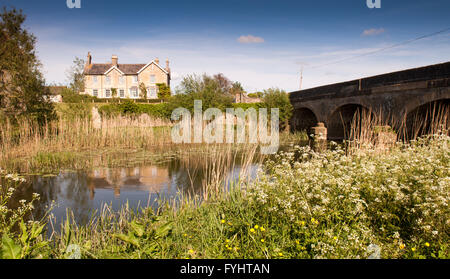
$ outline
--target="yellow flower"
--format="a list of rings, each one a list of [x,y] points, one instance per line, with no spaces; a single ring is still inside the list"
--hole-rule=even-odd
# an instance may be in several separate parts
[[[250,232],[254,233],[256,231],[252,228],[251,227]]]
[[[261,239],[261,242],[264,243],[266,241],[263,239]]]
[[[228,239],[226,239],[226,243],[229,243],[231,241]]]
[[[399,247],[402,251],[405,247],[405,246],[402,242],[399,246]]]
[[[232,226],[232,223],[230,222],[228,222],[228,225]]]
[[[425,244],[426,247],[429,247],[430,245],[427,241]]]
[[[282,256],[283,256],[283,252],[282,254],[281,252],[277,255]]]
[[[296,244],[299,245],[300,244],[299,240],[296,240]]]
[[[336,240],[337,240],[337,236],[334,236],[333,239]]]
[[[191,254],[195,252],[191,249],[187,252]]]
[[[417,249],[413,247],[412,249],[411,247],[412,252],[413,252]]]
[[[316,219],[315,221],[315,218],[311,218],[311,222],[314,223],[315,223]]]
[[[182,235],[185,237],[188,235],[186,233]]]
[[[255,225],[254,228],[257,229],[260,227],[257,225]]]
[[[305,221],[302,221],[300,222],[303,227],[305,225]]]
[[[221,222],[223,225],[226,221],[222,219]]]
[[[260,229],[263,233],[265,230],[265,228],[264,227],[260,227]]]

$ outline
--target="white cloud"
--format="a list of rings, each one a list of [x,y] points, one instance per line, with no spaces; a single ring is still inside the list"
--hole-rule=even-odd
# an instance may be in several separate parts
[[[383,28],[375,29],[377,28],[371,28],[373,29],[368,29],[363,31],[362,35],[364,36],[368,36],[377,35],[381,34],[385,32],[385,29]]]
[[[246,35],[248,36],[240,36],[237,40],[238,42],[246,44],[253,43],[263,43],[264,41],[265,40],[261,37],[259,37],[251,35]]]

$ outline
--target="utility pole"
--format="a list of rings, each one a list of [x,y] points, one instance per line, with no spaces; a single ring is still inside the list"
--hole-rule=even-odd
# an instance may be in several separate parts
[[[299,83],[300,87],[299,85],[299,90],[302,90],[302,86],[303,74],[303,65],[301,66],[300,75],[300,85]]]

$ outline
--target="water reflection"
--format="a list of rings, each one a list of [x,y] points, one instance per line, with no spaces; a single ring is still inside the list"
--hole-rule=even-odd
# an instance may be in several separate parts
[[[54,216],[58,229],[60,223],[66,216],[67,208],[72,211],[77,222],[82,223],[87,222],[95,211],[101,209],[103,204],[110,204],[114,210],[118,210],[127,202],[131,208],[151,206],[156,209],[159,200],[174,200],[179,192],[186,194],[201,194],[203,184],[206,176],[205,169],[192,162],[172,160],[163,164],[124,168],[100,168],[89,171],[67,172],[62,172],[58,175],[49,177],[41,176],[31,176],[27,178],[27,182],[20,186],[15,194],[11,203],[13,207],[17,206],[20,199],[31,200],[32,193],[39,193],[41,197],[40,201],[36,204],[33,215],[36,220],[42,218],[53,200],[55,205],[51,212]],[[235,163],[229,170],[227,174],[230,180],[237,180],[241,167],[239,163]],[[257,164],[250,165],[250,175],[255,176]]]

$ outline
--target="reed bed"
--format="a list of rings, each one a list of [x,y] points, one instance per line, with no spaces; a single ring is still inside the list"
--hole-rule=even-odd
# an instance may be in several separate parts
[[[150,121],[148,126],[144,124],[146,120],[129,117],[118,116],[113,118],[108,118],[102,121],[101,128],[96,127],[91,119],[87,118],[80,118],[70,119],[60,118],[56,121],[52,121],[41,127],[28,120],[21,120],[16,126],[6,121],[2,126],[0,132],[0,165],[4,168],[11,168],[16,169],[21,167],[15,164],[20,158],[25,159],[32,158],[39,154],[56,154],[61,153],[66,155],[71,152],[96,152],[100,150],[110,149],[114,150],[129,149],[149,149],[153,147],[166,145],[171,143],[170,130],[166,127],[154,127],[155,122]]]
[[[347,151],[351,153],[365,151],[369,150],[379,152],[385,152],[394,146],[398,142],[406,143],[410,141],[414,141],[425,135],[441,134],[443,133],[448,135],[450,130],[449,125],[450,107],[445,104],[432,103],[428,106],[417,110],[408,115],[405,114],[402,119],[396,119],[390,114],[386,115],[381,111],[361,110],[357,110],[354,115],[350,125],[349,133],[345,135]]]

